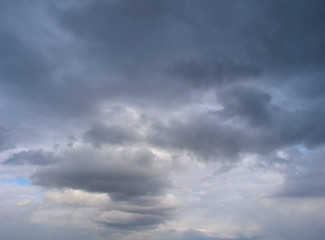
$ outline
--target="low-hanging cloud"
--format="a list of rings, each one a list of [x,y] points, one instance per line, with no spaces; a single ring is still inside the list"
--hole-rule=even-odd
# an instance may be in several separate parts
[[[44,232],[53,222],[81,228],[91,225],[94,239],[129,239],[132,233],[132,239],[273,239],[322,239],[324,216],[321,212],[324,193],[323,150],[325,142],[324,75],[325,1],[226,1],[158,0],[120,1],[110,0],[62,1],[17,1],[0,1],[0,109],[1,115],[0,138],[0,170],[3,198],[15,196],[11,203],[0,200],[0,208],[6,210],[9,204],[17,215],[44,225]],[[24,195],[30,188],[36,188],[42,194]],[[18,185],[22,176],[31,180],[29,185]],[[6,228],[1,227],[0,237],[7,239]],[[26,229],[26,238],[38,239]],[[11,212],[5,212],[3,218],[11,216]],[[17,194],[9,195],[17,187]],[[308,219],[309,224],[304,225],[304,219]]]
[[[149,197],[163,195],[170,184],[168,180],[168,171],[159,168],[161,162],[158,157],[153,154],[150,150],[145,149],[133,152],[124,151],[111,153],[107,152],[103,156],[99,149],[98,151],[85,148],[75,152],[64,162],[59,165],[42,169],[38,171],[31,176],[31,183],[46,187],[79,189],[91,192],[104,193],[109,194],[112,199],[119,200],[131,200],[138,197],[145,196]]]

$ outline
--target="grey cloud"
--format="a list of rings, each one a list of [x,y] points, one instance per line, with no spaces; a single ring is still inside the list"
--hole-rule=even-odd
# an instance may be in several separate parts
[[[27,89],[30,90],[33,88],[38,88],[43,80],[43,82],[49,77],[48,72],[49,74],[50,67],[47,60],[35,49],[31,47],[26,43],[21,40],[18,34],[10,30],[1,28],[0,31],[1,42],[0,43],[0,51],[1,55],[0,59],[1,65],[0,72],[1,80],[1,84],[6,87],[10,86],[10,87],[18,89],[22,91]]]
[[[295,69],[299,66],[305,67],[316,66],[320,67],[323,64],[325,59],[322,53],[325,49],[321,42],[325,40],[325,35],[322,29],[322,23],[324,20],[324,2],[320,1],[316,1],[310,4],[305,1],[297,1],[294,5],[291,1],[277,2],[270,1],[269,4],[261,4],[264,8],[261,14],[266,14],[265,18],[273,19],[271,21],[265,22],[261,21],[257,22],[251,30],[252,33],[254,30],[264,46],[265,52],[266,55],[271,54],[266,59],[268,64],[275,64],[278,68],[287,70],[291,68]],[[256,31],[258,27],[260,31]],[[260,56],[264,58],[266,56]]]
[[[176,36],[175,39],[184,38],[173,24],[173,17],[169,14],[167,9],[172,9],[172,2],[159,1],[155,2],[147,1],[140,1],[136,3],[129,1],[124,2],[106,1],[89,1],[82,5],[65,9],[54,9],[52,13],[59,23],[68,33],[72,33],[75,38],[80,40],[78,45],[80,49],[80,64],[87,66],[89,72],[95,73],[91,78],[96,78],[97,87],[94,92],[95,102],[105,99],[113,99],[130,104],[140,104],[148,107],[157,106],[172,106],[175,101],[180,102],[187,95],[182,86],[172,82],[167,83],[159,77],[161,71],[172,56],[169,54],[173,43],[173,39],[168,40],[168,36]],[[179,95],[177,91],[182,91],[183,95]],[[93,88],[87,88],[88,92]],[[176,45],[175,50],[180,48]],[[161,40],[165,38],[167,42]]]
[[[212,54],[210,53],[209,55],[201,59],[184,60],[180,60],[165,69],[167,79],[168,78],[176,79],[179,78],[186,81],[191,83],[195,86],[203,86],[208,87],[212,85],[228,84],[235,81],[241,81],[245,79],[253,79],[259,75],[260,75],[262,70],[257,66],[252,65],[245,63],[237,63],[220,53]]]
[[[44,18],[44,12],[48,3],[34,7],[31,2],[21,1],[21,4],[4,3],[3,18],[5,23],[0,29],[0,51],[1,55],[0,60],[1,65],[0,70],[0,83],[2,96],[9,100],[5,110],[9,112],[8,116],[14,115],[13,118],[30,118],[35,116],[33,114],[48,116],[54,116],[57,118],[85,115],[86,113],[93,112],[94,104],[97,98],[89,91],[89,87],[85,81],[81,81],[81,76],[75,73],[72,65],[75,61],[72,54],[73,48],[68,41],[56,41],[54,45],[52,41],[54,36],[49,34],[44,30],[42,25],[34,25],[35,18],[42,16]],[[55,32],[58,30],[50,24],[51,19],[45,18],[39,21],[49,22],[48,27]],[[31,30],[27,32],[17,21],[24,22],[24,25]],[[15,108],[15,114],[11,113],[11,108]],[[74,89],[73,93],[70,89]]]
[[[287,156],[287,165],[286,163],[282,170],[284,173],[285,181],[281,187],[275,195],[277,197],[290,197],[294,198],[309,197],[325,197],[325,178],[324,149],[320,148],[310,153],[307,149],[304,153],[300,150],[294,149],[289,149],[285,152]]]
[[[272,114],[276,114],[276,107],[271,105],[271,97],[269,93],[258,90],[253,88],[241,87],[234,87],[221,92],[222,93],[218,96],[225,109],[220,112],[228,117],[241,117],[248,120],[252,125],[259,125],[264,124],[269,125],[272,120]]]
[[[42,166],[55,164],[62,160],[53,153],[48,151],[44,151],[40,149],[39,150],[35,150],[23,151],[14,154],[9,158],[3,162],[3,164],[8,165],[37,165]]]
[[[139,230],[153,227],[168,220],[175,210],[158,206],[159,199],[165,196],[171,185],[170,173],[174,168],[149,151],[126,151],[140,145],[163,151],[167,155],[177,155],[180,150],[203,161],[227,161],[226,166],[239,161],[242,153],[257,153],[262,158],[279,150],[303,143],[312,153],[325,144],[324,78],[325,48],[325,33],[324,29],[325,1],[270,1],[175,1],[171,0],[109,1],[100,0],[76,1],[1,1],[0,54],[0,98],[1,122],[21,125],[20,147],[52,144],[53,139],[63,139],[62,132],[67,135],[82,136],[83,143],[71,138],[67,152],[58,152],[59,156],[66,159],[55,164],[54,154],[39,150],[23,151],[6,160],[5,164],[18,165],[38,165],[31,177],[31,183],[47,188],[69,188],[108,194],[118,206],[114,210],[132,214],[123,219],[104,219],[96,221],[110,228]],[[322,154],[304,160],[286,161],[281,172],[285,180],[278,197],[324,197],[324,186]],[[0,126],[0,151],[14,147],[10,131]],[[176,239],[204,239],[209,237],[197,232],[169,235]],[[121,106],[146,119],[126,118],[116,110],[112,110],[111,106]],[[221,104],[224,109],[202,114],[202,108],[217,109]],[[31,131],[43,141],[30,140]],[[104,122],[110,125],[91,125],[95,122]],[[123,152],[111,153],[117,148],[124,148]],[[123,204],[133,207],[123,209]]]
[[[325,232],[322,225],[324,218],[322,211],[322,199],[315,200],[315,198],[310,202],[311,198],[307,199],[295,199],[295,200],[286,198],[281,200],[277,202],[279,203],[278,207],[269,208],[267,207],[259,210],[263,213],[258,216],[258,220],[261,224],[262,228],[262,233],[263,235],[259,235],[256,239],[292,239],[303,240],[307,238],[315,240],[321,240],[323,237]],[[305,209],[306,205],[310,206],[312,210],[311,214],[306,214]],[[280,206],[284,203],[284,209]],[[314,208],[314,204],[318,206]],[[321,203],[319,206],[317,203]],[[263,233],[266,233],[264,237]],[[297,205],[297,203],[301,203]]]
[[[99,77],[96,82],[102,87],[97,89],[100,98],[115,98],[133,104],[144,104],[148,107],[157,106],[172,106],[176,103],[185,103],[191,100],[189,92],[199,86],[209,87],[216,84],[227,84],[245,79],[253,79],[259,76],[262,70],[258,64],[254,64],[249,60],[232,60],[238,58],[228,53],[221,53],[223,46],[214,49],[211,54],[211,48],[196,44],[192,34],[200,31],[199,22],[191,22],[188,16],[197,15],[190,6],[197,7],[204,13],[213,14],[207,10],[211,7],[220,12],[219,5],[198,5],[194,2],[189,3],[169,1],[160,1],[153,3],[149,1],[140,1],[135,4],[129,1],[124,2],[102,1],[91,1],[79,6],[63,10],[58,8],[52,12],[58,20],[59,24],[78,39],[82,39],[80,44],[86,55],[82,58],[93,71],[106,72],[109,77]],[[211,31],[219,31],[218,28],[212,28]],[[195,20],[200,21],[200,15]],[[219,42],[217,37],[216,46]]]
[[[239,1],[229,2],[220,1],[206,4],[197,4],[199,8],[206,12],[204,16],[197,17],[192,18],[192,25],[201,26],[201,29],[197,29],[198,38],[201,33],[201,44],[208,48],[212,48],[217,43],[221,46],[228,52],[236,55],[240,58],[252,61],[269,70],[273,71],[273,73],[281,71],[292,74],[300,66],[304,68],[312,66],[320,68],[324,60],[324,47],[322,43],[324,40],[324,32],[322,26],[324,19],[324,2],[320,1],[315,1],[311,4],[304,1],[297,1],[293,3],[290,1],[265,1],[261,2],[253,1],[248,3]],[[215,14],[215,10],[222,12],[221,14]]]
[[[321,109],[297,110],[288,110],[276,105],[271,104],[270,97],[267,93],[257,91],[256,89],[239,89],[230,91],[223,100],[225,107],[224,109],[213,113],[193,115],[184,120],[174,119],[170,119],[167,123],[157,122],[152,124],[152,130],[147,139],[149,143],[158,146],[171,149],[182,150],[193,153],[202,160],[237,160],[240,153],[258,153],[263,154],[298,144],[304,144],[308,147],[315,147],[324,143],[325,139],[325,133],[322,125],[325,120],[325,116]],[[314,115],[314,119],[309,117]]]
[[[224,1],[199,3],[192,1],[154,1],[140,1],[135,4],[131,1],[118,2],[110,1],[90,1],[81,5],[63,9],[53,10],[53,15],[64,29],[80,40],[80,48],[85,51],[82,61],[94,71],[104,71],[115,77],[99,77],[96,83],[103,87],[97,89],[100,98],[118,98],[131,104],[151,102],[145,106],[159,105],[171,107],[170,101],[181,103],[190,102],[189,89],[199,86],[210,87],[217,83],[232,84],[247,79],[255,81],[257,85],[266,85],[270,82],[280,84],[287,81],[298,73],[297,68],[316,72],[320,71],[319,63],[324,60],[321,53],[323,48],[322,14],[323,4],[318,1],[307,5],[303,0],[294,5],[288,1],[277,2],[269,1],[244,3],[239,1],[229,2]],[[304,63],[308,60],[309,64],[314,63],[311,68]],[[296,27],[296,21],[300,22],[300,27]],[[310,34],[306,34],[307,28]]]
[[[133,150],[110,150],[83,148],[78,148],[73,151],[74,146],[69,148],[72,152],[60,154],[67,160],[58,164],[40,169],[30,176],[32,184],[41,186],[46,188],[69,189],[83,190],[92,193],[104,193],[108,195],[112,201],[101,207],[101,214],[90,221],[101,225],[109,229],[132,230],[141,231],[147,229],[153,228],[173,217],[178,209],[178,205],[169,201],[166,192],[172,186],[169,175],[173,168],[160,159],[147,149]]]
[[[91,46],[93,41],[98,46],[91,48],[95,53],[94,57],[98,57],[98,50],[105,54],[103,60],[112,57],[115,61],[109,63],[121,68],[115,63],[130,67],[123,70],[133,72],[135,61],[142,63],[152,60],[156,54],[162,53],[161,48],[164,43],[157,41],[160,34],[162,37],[164,25],[162,17],[164,16],[167,2],[161,1],[154,2],[141,0],[135,3],[131,1],[120,2],[110,1],[89,1],[82,5],[77,7],[68,9],[63,11],[59,9],[54,10],[53,12],[63,26],[74,33]]]
[[[162,223],[168,219],[166,217],[158,215],[143,215],[133,214],[129,216],[122,219],[115,219],[96,222],[98,223],[105,226],[106,228],[113,229],[117,229],[131,231],[140,231],[146,229],[152,229],[156,227],[157,225]]]
[[[110,155],[103,157],[96,156],[95,152],[89,153],[76,153],[72,157],[76,159],[69,159],[61,164],[38,171],[31,176],[31,183],[46,187],[80,189],[91,192],[108,193],[114,200],[131,200],[143,196],[158,196],[163,194],[170,185],[167,172],[154,166],[157,157],[149,151],[144,150],[129,154],[122,153],[116,156]],[[146,161],[148,164],[144,165],[142,161]]]
[[[77,138],[72,135],[71,134],[68,138],[68,141],[67,146],[68,146],[72,147],[77,139],[75,139]]]
[[[130,202],[134,205],[126,205],[124,201],[116,206],[115,205],[116,211],[117,210],[138,215],[142,215],[155,216],[158,218],[163,219],[168,219],[175,214],[179,207],[177,203],[169,203],[164,202],[164,198],[161,197],[163,196],[157,196],[149,198],[145,196],[134,199]]]
[[[140,140],[140,135],[133,129],[125,127],[121,125],[113,125],[107,126],[103,124],[97,124],[87,131],[84,135],[84,140],[91,143],[96,147],[101,147],[102,144],[118,144],[133,143],[139,140]]]
[[[246,139],[250,139],[252,145],[246,150],[259,152],[272,151],[281,148],[283,148],[297,144],[304,144],[308,147],[315,147],[324,143],[325,139],[325,133],[321,123],[325,120],[325,115],[322,106],[316,105],[307,109],[303,107],[292,109],[273,103],[271,94],[267,92],[255,88],[239,87],[237,86],[221,92],[219,95],[219,99],[223,105],[224,109],[215,113],[223,118],[223,120],[230,121],[234,121],[237,127],[241,125],[241,131],[245,133]]]
[[[286,69],[286,76],[297,76],[296,68],[306,69],[304,61],[314,65],[308,71],[319,72],[319,64],[324,60],[321,53],[323,49],[322,12],[323,3],[318,1],[308,5],[301,1],[296,4],[286,1],[280,3],[271,1],[244,3],[239,1],[225,2],[165,1],[122,1],[87,1],[82,4],[66,5],[62,3],[52,4],[44,3],[44,7],[37,14],[44,17],[44,12],[49,21],[56,20],[59,25],[51,26],[55,30],[60,29],[65,31],[55,44],[47,48],[47,55],[43,54],[43,49],[30,42],[22,42],[21,29],[1,30],[3,36],[2,47],[4,53],[2,75],[6,80],[3,86],[10,90],[6,96],[14,101],[24,101],[26,106],[22,109],[57,118],[88,116],[98,113],[98,104],[108,99],[149,107],[161,106],[168,107],[187,103],[191,100],[190,91],[200,86],[212,87],[215,83],[231,84],[248,79],[253,80],[259,85],[264,85],[275,78],[286,82],[287,77],[279,77],[278,73]],[[41,32],[42,39],[51,41]],[[31,14],[31,9],[27,8],[25,15]],[[69,43],[64,33],[73,39]],[[31,5],[25,4],[16,8],[22,8]],[[295,27],[296,21],[300,22],[299,28]],[[268,77],[260,81],[261,76]],[[311,34],[305,34],[306,29]],[[304,49],[299,52],[294,49]]]
[[[160,239],[165,240],[165,239],[184,240],[231,240],[229,239],[236,240],[252,240],[257,238],[247,238],[243,236],[238,236],[231,238],[218,237],[208,236],[203,232],[198,231],[194,230],[190,230],[181,232],[181,231],[170,230],[165,232],[162,235]]]
[[[303,77],[308,79],[311,81],[299,81],[301,82],[295,84],[291,83],[295,87],[291,90],[295,92],[298,98],[302,98],[305,100],[313,99],[314,100],[319,100],[321,106],[324,100],[325,86],[325,82],[323,79],[323,73],[317,73],[315,77],[310,78],[310,72],[309,72],[304,76]]]
[[[285,111],[287,110],[279,111],[276,117],[277,118],[273,128],[270,128],[267,132],[266,137],[270,137],[274,142],[278,141],[278,144],[284,146],[292,144],[304,144],[308,147],[315,147],[320,145],[324,143],[325,139],[325,132],[322,123],[325,119],[325,115],[322,109],[316,108],[315,109],[299,110]],[[275,131],[272,133],[271,131]],[[276,115],[276,113],[273,114]]]
[[[174,217],[178,209],[179,205],[171,195],[149,197],[152,199],[148,200],[150,198],[143,195],[140,199],[129,201],[113,201],[108,197],[102,194],[94,194],[86,192],[67,189],[62,191],[55,191],[46,195],[45,196],[45,201],[53,205],[58,209],[67,207],[76,209],[89,217],[84,216],[90,221],[105,227],[109,231],[113,230],[132,231],[141,231],[155,228],[157,225],[169,220]]]
[[[321,53],[324,36],[322,27],[324,3],[316,1],[311,4],[301,0],[294,4],[289,1],[269,1],[244,3],[239,1],[231,2],[220,1],[200,3],[193,1],[157,1],[153,3],[149,1],[139,1],[135,4],[131,1],[118,2],[110,1],[89,1],[82,5],[62,11],[57,9],[55,13],[62,25],[86,41],[100,43],[100,50],[106,49],[105,53],[120,57],[116,60],[121,64],[128,63],[132,64],[130,60],[136,57],[141,59],[141,63],[158,60],[153,58],[164,57],[165,49],[169,53],[177,47],[186,47],[189,51],[191,46],[197,49],[216,50],[224,49],[229,53],[237,55],[241,58],[255,62],[270,63],[279,68],[304,64],[307,59],[310,64],[324,60]],[[170,33],[175,33],[177,37],[170,39]],[[120,58],[129,54],[129,60]],[[292,27],[299,23],[299,27]],[[179,30],[183,35],[177,34]],[[239,50],[236,54],[235,50]]]
[[[212,116],[193,116],[193,119],[183,121],[173,120],[166,124],[158,122],[153,124],[151,133],[148,137],[148,141],[153,144],[161,147],[179,150],[185,150],[196,155],[203,160],[211,159],[218,160],[228,158],[237,158],[237,154],[241,151],[242,145],[241,141],[244,137],[243,133],[225,125],[221,124]]]
[[[15,146],[13,143],[12,143],[10,130],[9,130],[4,127],[0,125],[0,151],[12,148],[16,147]]]

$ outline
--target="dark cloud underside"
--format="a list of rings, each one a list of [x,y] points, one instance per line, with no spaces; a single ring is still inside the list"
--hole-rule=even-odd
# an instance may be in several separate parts
[[[156,196],[163,195],[169,184],[167,172],[162,169],[159,169],[155,166],[156,156],[148,150],[141,150],[130,153],[118,153],[117,156],[109,155],[102,157],[97,155],[96,151],[92,153],[86,153],[82,150],[75,153],[63,163],[59,165],[40,170],[31,176],[32,183],[46,187],[81,189],[91,192],[108,193],[114,200],[128,200],[143,196]]]

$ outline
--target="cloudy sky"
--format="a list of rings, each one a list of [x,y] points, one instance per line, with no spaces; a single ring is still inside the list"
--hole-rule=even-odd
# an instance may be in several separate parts
[[[113,240],[324,240],[325,233],[325,1],[191,0],[56,0],[1,0],[0,6],[0,239],[21,240],[32,239]]]

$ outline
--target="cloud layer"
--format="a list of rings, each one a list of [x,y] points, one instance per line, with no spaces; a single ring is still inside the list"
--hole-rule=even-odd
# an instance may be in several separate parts
[[[0,86],[0,176],[1,192],[0,207],[7,210],[0,214],[0,227],[0,238],[19,240],[25,235],[36,240],[44,238],[44,233],[50,226],[54,227],[52,238],[87,239],[135,239],[257,239],[261,240],[304,239],[321,240],[324,235],[323,199],[325,195],[324,175],[325,111],[324,65],[325,61],[325,3],[321,1],[208,1],[136,0],[116,1],[112,0],[60,1],[19,0],[14,2],[4,0],[0,4]],[[16,234],[9,224],[19,226],[24,234]],[[63,229],[66,224],[72,229]]]

